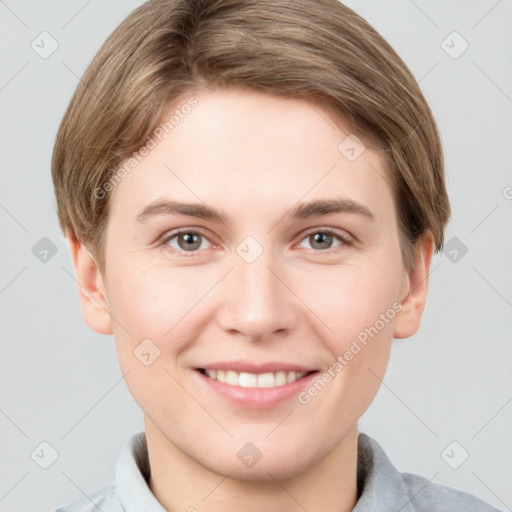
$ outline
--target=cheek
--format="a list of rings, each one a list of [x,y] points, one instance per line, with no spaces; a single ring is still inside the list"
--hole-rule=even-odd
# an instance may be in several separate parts
[[[359,339],[362,343],[369,337],[391,338],[396,309],[401,307],[396,302],[399,296],[401,277],[399,265],[378,265],[376,261],[366,265],[358,264],[345,265],[337,267],[332,266],[323,268],[319,267],[316,272],[302,272],[300,278],[296,275],[294,290],[308,308],[318,318],[319,332],[327,333],[323,340],[328,343],[333,353],[339,354],[346,350],[352,340]]]
[[[208,294],[218,279],[213,271],[196,267],[171,268],[167,265],[137,265],[128,263],[118,266],[111,274],[109,300],[109,307],[114,318],[114,333],[119,361],[123,372],[132,370],[129,376],[133,379],[143,379],[145,388],[150,389],[149,375],[167,369],[173,373],[180,372],[180,364],[181,354],[189,348],[211,318],[210,313],[204,309],[208,304]],[[156,356],[150,367],[145,367],[141,354],[147,354],[151,355],[144,357],[151,359]],[[162,378],[163,373],[156,378]]]
[[[397,263],[379,266],[376,262],[366,265],[349,265],[337,268],[325,269],[325,275],[319,273],[302,280],[298,293],[309,307],[322,320],[323,332],[328,333],[321,339],[331,356],[331,360],[326,362],[329,366],[321,377],[328,391],[324,392],[321,382],[317,387],[321,392],[311,389],[311,396],[304,396],[304,404],[310,399],[317,402],[317,407],[324,409],[322,414],[335,416],[337,421],[351,421],[366,410],[378,389],[386,368],[390,353],[395,317],[402,307],[397,302],[401,280],[401,268]],[[323,397],[317,400],[315,392]]]
[[[178,270],[158,265],[136,265],[131,262],[127,262],[111,272],[109,302],[111,313],[118,320],[114,324],[114,335],[119,363],[127,385],[134,399],[146,413],[153,414],[173,413],[166,410],[167,404],[160,391],[167,388],[169,395],[180,397],[182,392],[174,379],[181,381],[183,377],[180,365],[180,355],[193,343],[197,330],[201,328],[198,318],[201,308],[200,299],[207,293],[211,279],[206,277],[196,270],[183,268]]]
[[[191,311],[201,298],[212,286],[214,280],[206,276],[196,267],[173,269],[162,266],[129,265],[131,268],[119,266],[113,274],[112,285],[113,294],[109,295],[111,311],[122,322],[133,337],[144,337],[160,339],[182,323],[187,323],[186,315]]]

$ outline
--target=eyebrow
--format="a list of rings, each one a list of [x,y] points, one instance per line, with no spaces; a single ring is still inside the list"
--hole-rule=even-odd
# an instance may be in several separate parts
[[[199,203],[186,203],[169,200],[158,200],[144,208],[136,217],[137,223],[144,223],[154,216],[163,215],[182,215],[221,222],[226,224],[228,220],[227,214],[223,211],[208,205]],[[329,214],[340,213],[353,213],[358,214],[373,220],[375,219],[373,213],[364,205],[347,198],[335,198],[337,199],[311,201],[307,203],[301,203],[288,214],[291,218],[305,219]]]

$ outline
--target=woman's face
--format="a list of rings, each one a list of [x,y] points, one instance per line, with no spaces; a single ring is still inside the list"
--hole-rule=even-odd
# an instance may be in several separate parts
[[[120,364],[131,393],[145,414],[146,427],[160,431],[161,437],[209,470],[242,478],[292,477],[321,460],[339,445],[374,398],[387,364],[394,330],[402,315],[400,304],[411,283],[402,263],[394,202],[381,157],[368,148],[364,149],[329,112],[304,100],[283,98],[246,90],[225,89],[195,95],[196,103],[115,187],[106,234],[104,283]],[[228,383],[210,378],[198,369],[224,370]],[[261,460],[249,468],[245,451]],[[178,105],[173,105],[162,121],[166,121]],[[293,369],[314,374],[293,375]]]

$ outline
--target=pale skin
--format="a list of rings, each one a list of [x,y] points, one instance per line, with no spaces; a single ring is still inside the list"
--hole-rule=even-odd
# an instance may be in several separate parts
[[[287,99],[247,90],[227,89],[194,94],[199,104],[115,188],[105,238],[105,267],[102,275],[89,251],[72,236],[68,237],[78,279],[83,317],[97,333],[114,334],[120,365],[129,389],[143,411],[151,470],[150,489],[167,511],[185,511],[194,506],[200,512],[258,511],[279,512],[346,512],[356,504],[357,421],[374,398],[386,370],[392,339],[409,337],[418,330],[425,305],[433,243],[431,235],[425,235],[415,247],[415,270],[406,271],[400,248],[396,209],[380,155],[368,148],[354,161],[349,161],[337,148],[351,130],[327,111],[299,99]],[[207,363],[241,358],[259,362],[286,361],[326,371],[364,328],[372,325],[396,303],[403,308],[308,405],[301,405],[295,397],[271,408],[257,410],[234,406],[199,382],[196,369]],[[226,222],[161,212],[139,222],[136,217],[149,205],[161,199],[204,204],[225,212]],[[342,198],[363,206],[371,215],[349,210],[306,218],[291,217],[298,203]],[[149,366],[142,365],[132,351],[148,337],[160,348],[160,356]],[[250,264],[235,250],[247,236],[252,236],[264,252]],[[236,453],[249,441],[263,453],[261,458],[251,469],[242,464]],[[182,236],[171,236],[178,228],[199,234],[198,244],[189,252]],[[312,236],[329,228],[340,233],[319,245]]]

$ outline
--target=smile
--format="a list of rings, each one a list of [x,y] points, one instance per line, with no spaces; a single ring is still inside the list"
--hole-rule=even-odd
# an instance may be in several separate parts
[[[256,409],[266,409],[278,406],[283,402],[292,400],[318,376],[319,370],[312,366],[290,361],[258,361],[249,359],[225,361],[214,361],[196,366],[193,373],[199,378],[197,382],[204,390],[237,407]]]
[[[211,379],[233,386],[239,386],[245,388],[271,388],[283,386],[294,382],[312,372],[281,371],[261,373],[257,374],[256,373],[238,372],[231,370],[199,369],[199,371]]]

